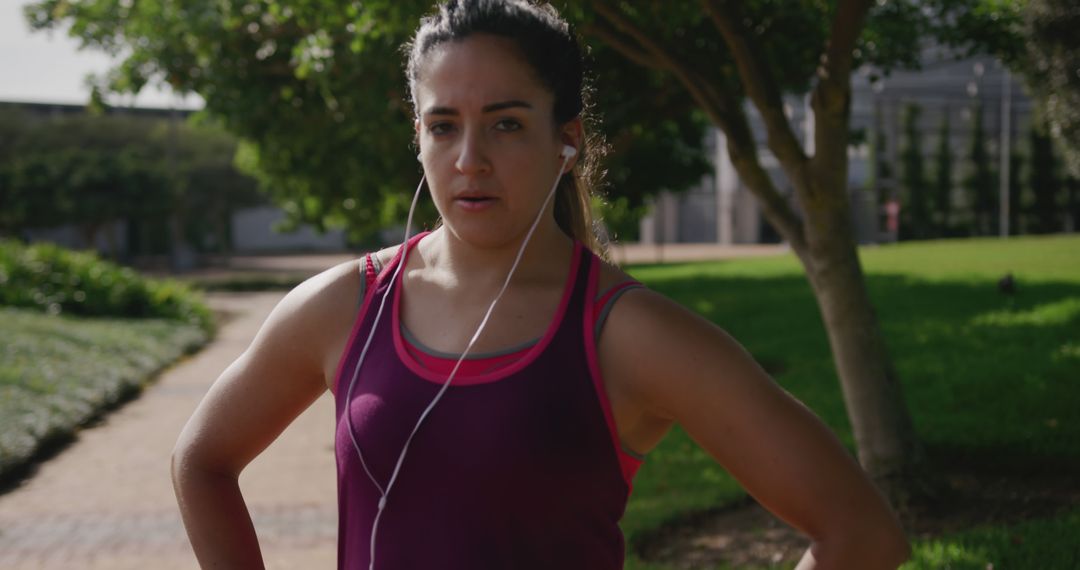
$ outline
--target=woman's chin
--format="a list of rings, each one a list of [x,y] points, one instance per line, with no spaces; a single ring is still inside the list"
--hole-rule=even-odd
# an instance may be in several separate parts
[[[453,220],[444,218],[443,223],[456,240],[480,249],[498,249],[516,246],[520,244],[520,240],[528,229],[512,228],[494,218],[481,219],[461,219]]]

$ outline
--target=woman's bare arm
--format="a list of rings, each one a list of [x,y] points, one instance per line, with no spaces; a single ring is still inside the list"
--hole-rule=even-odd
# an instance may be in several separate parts
[[[831,431],[813,413],[776,384],[740,345],[721,329],[653,291],[637,290],[628,292],[610,313],[599,347],[605,376],[650,416],[679,422],[690,436],[731,473],[758,502],[812,539],[813,545],[799,566],[800,570],[833,568],[894,569],[909,556],[909,547],[899,522],[886,501]]]
[[[343,313],[333,300],[343,298],[335,289],[359,287],[357,268],[354,262],[335,267],[299,285],[279,302],[260,329],[250,347],[219,376],[181,432],[172,455],[172,478],[183,521],[197,558],[202,568],[262,568],[263,564],[253,524],[238,485],[238,477],[244,467],[274,441],[285,428],[326,390],[323,368],[323,353],[329,341],[328,335]]]

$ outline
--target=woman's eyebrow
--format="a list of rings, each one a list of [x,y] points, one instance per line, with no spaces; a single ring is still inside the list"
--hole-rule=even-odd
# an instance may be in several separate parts
[[[507,100],[509,101],[498,102],[489,104],[482,107],[482,112],[487,113],[499,111],[511,108],[517,108],[532,109],[533,105],[528,102],[520,100]],[[434,106],[427,110],[423,115],[446,115],[455,116],[459,115],[459,111],[455,108],[443,106]]]

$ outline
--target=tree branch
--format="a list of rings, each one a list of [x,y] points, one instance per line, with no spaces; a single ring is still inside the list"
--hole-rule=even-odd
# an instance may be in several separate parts
[[[853,53],[855,44],[862,32],[872,2],[867,0],[840,0],[833,20],[831,34],[825,52],[823,60],[818,70],[819,78],[824,81],[837,81],[846,84],[850,75],[854,57]]]
[[[722,128],[728,121],[727,115],[730,111],[730,101],[726,101],[707,85],[696,72],[683,64],[672,54],[670,49],[661,45],[658,41],[650,37],[632,23],[616,8],[602,0],[594,2],[595,11],[622,33],[634,39],[643,50],[663,69],[669,71],[684,85],[706,113]],[[618,45],[612,45],[618,50]]]
[[[759,200],[768,219],[800,255],[805,249],[806,242],[802,223],[775,187],[771,179],[761,165],[757,152],[757,147],[745,113],[740,103],[735,98],[719,89],[677,59],[669,48],[662,45],[628,20],[620,11],[603,0],[596,0],[593,5],[596,12],[622,33],[634,39],[664,69],[671,72],[684,86],[706,114],[727,135],[729,142],[729,156],[741,179]]]
[[[818,180],[823,181],[825,186],[843,185],[846,192],[847,148],[851,92],[850,79],[852,69],[854,46],[863,29],[871,4],[871,0],[840,0],[833,18],[831,33],[817,72],[818,80],[813,92],[811,101],[815,118],[815,153],[811,168]]]
[[[744,17],[736,2],[725,0],[702,0],[702,6],[720,32],[732,55],[747,93],[759,111],[765,123],[769,147],[778,158],[797,189],[808,190],[801,178],[805,176],[804,165],[808,159],[783,110],[783,104],[780,91],[767,64],[763,59],[761,47],[748,35],[741,23]]]
[[[649,54],[619,37],[616,33],[596,25],[587,25],[582,30],[584,34],[593,36],[613,48],[629,60],[644,67],[655,69],[664,69],[664,66]]]

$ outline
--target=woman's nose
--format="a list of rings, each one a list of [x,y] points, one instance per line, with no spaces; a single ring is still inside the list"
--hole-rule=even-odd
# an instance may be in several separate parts
[[[490,171],[491,166],[487,154],[487,148],[485,142],[479,137],[474,135],[463,137],[455,166],[462,174],[471,175],[481,174]]]

